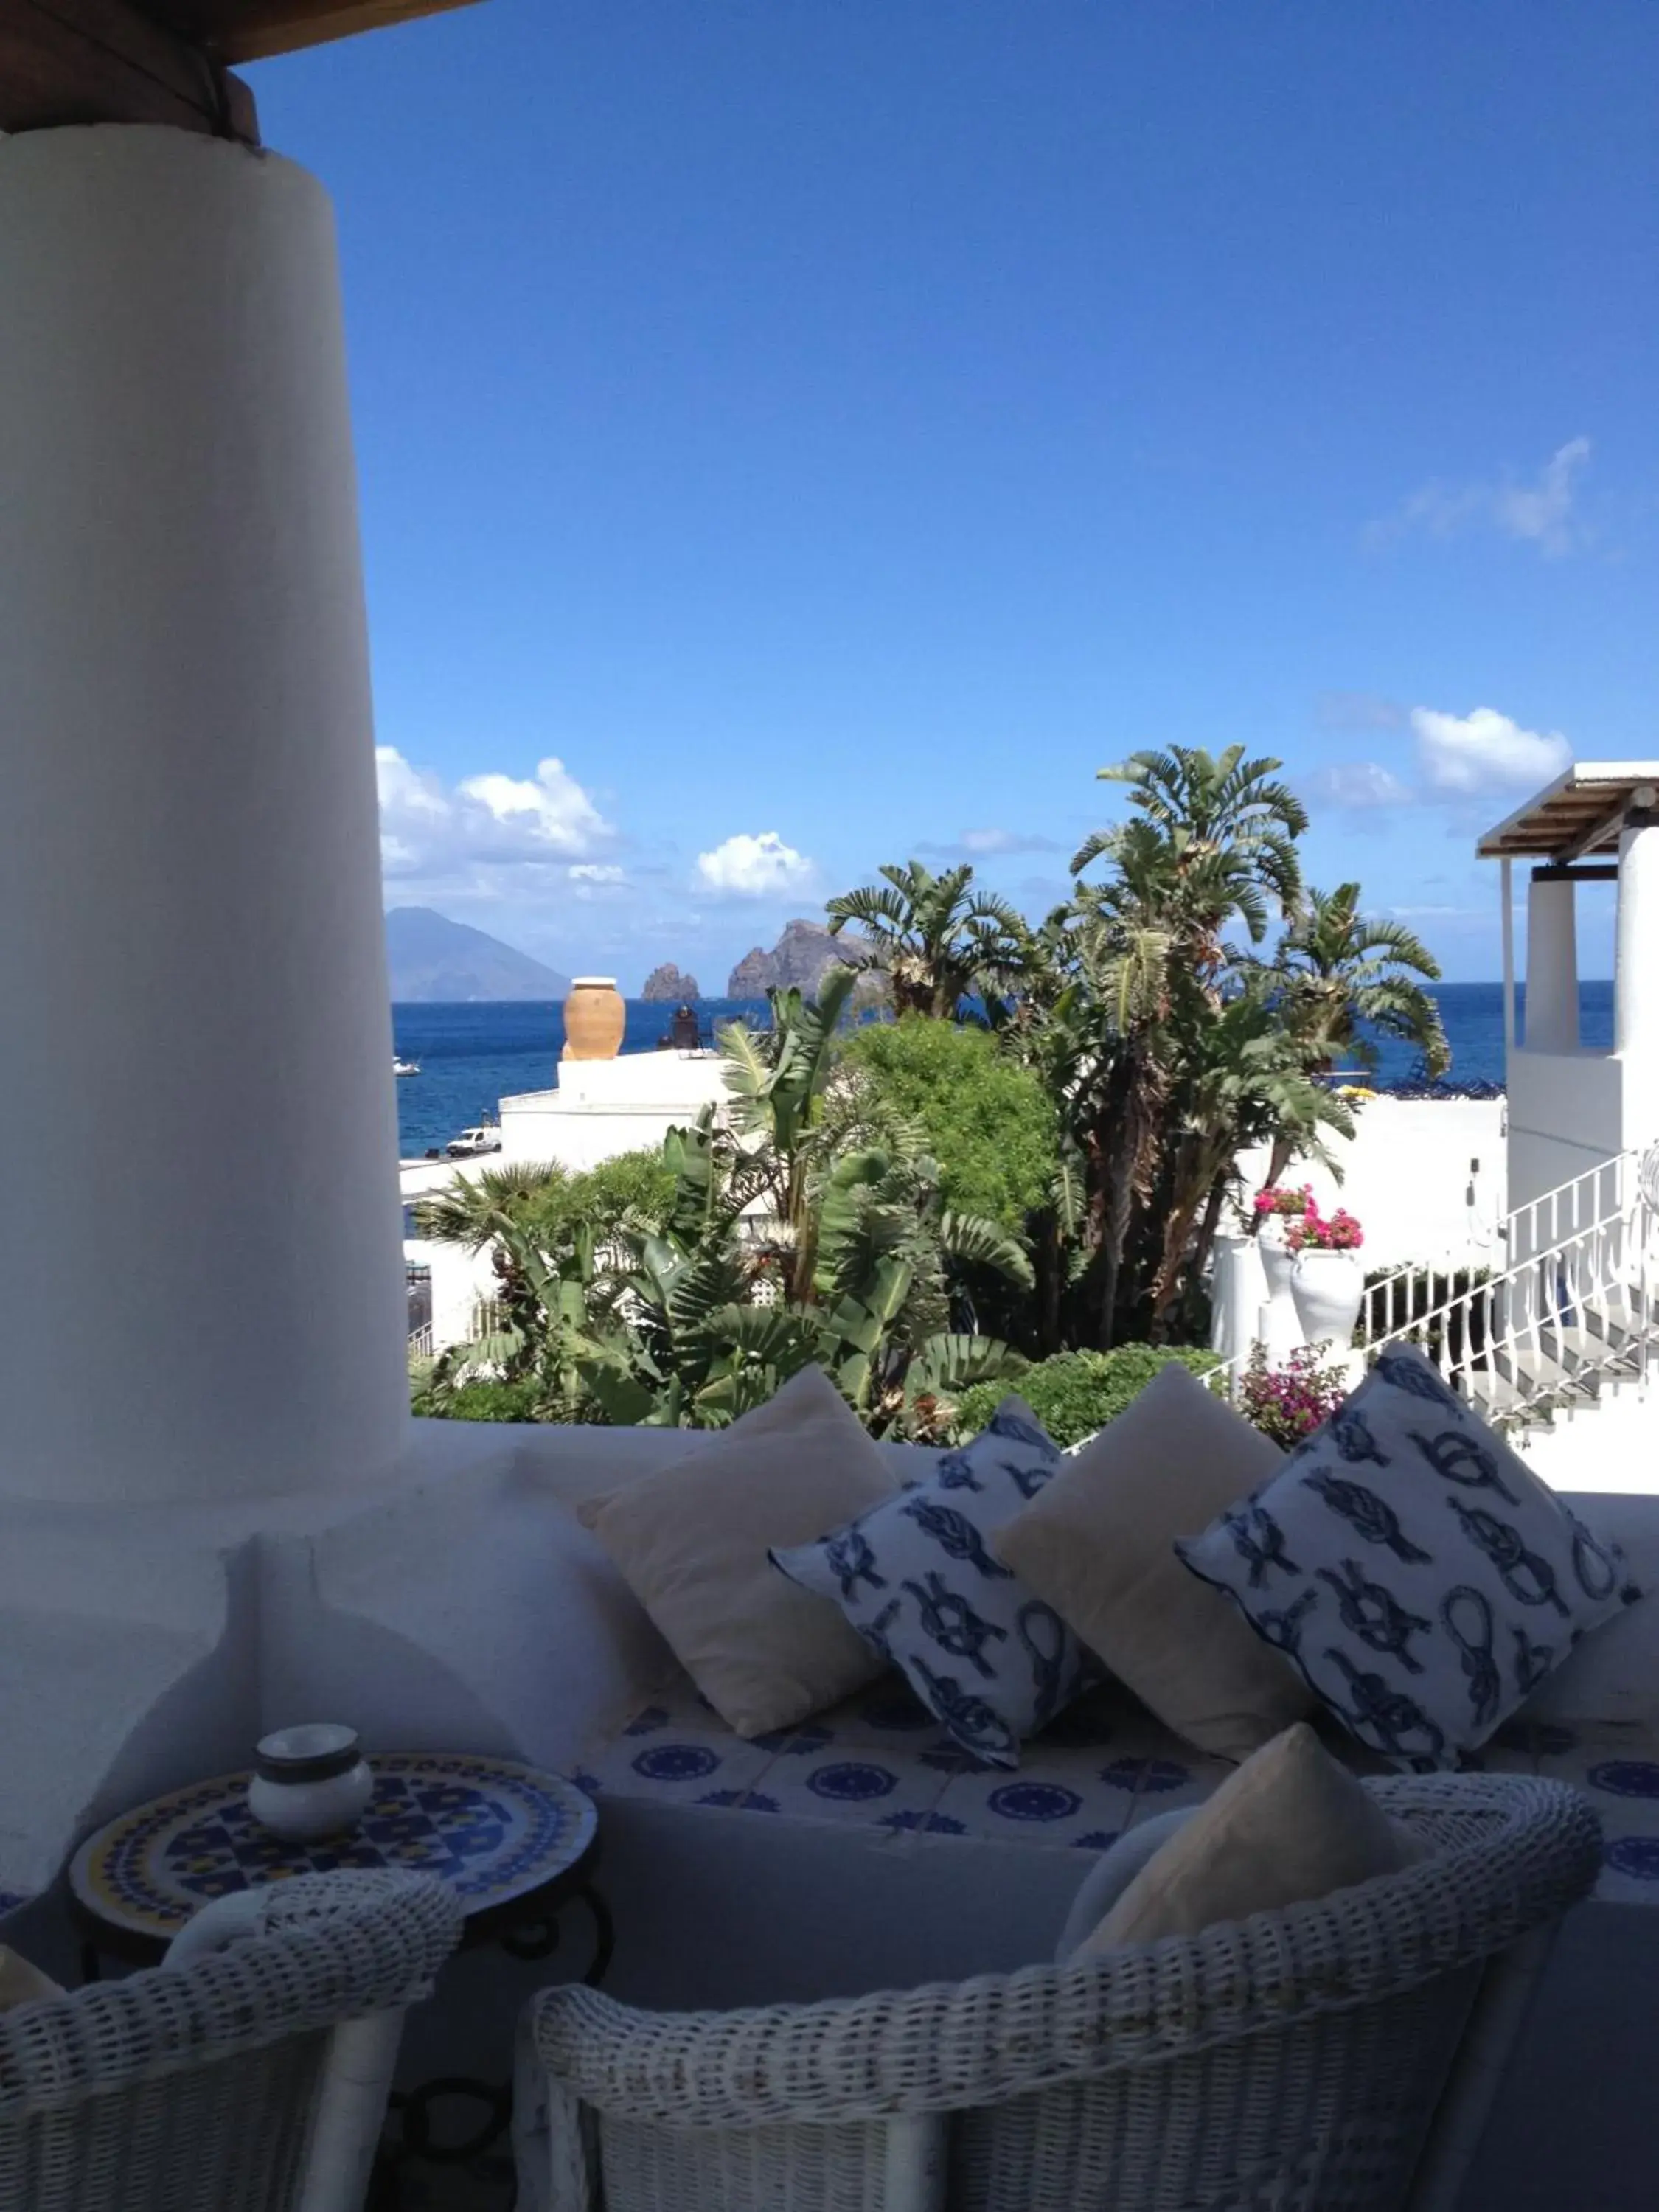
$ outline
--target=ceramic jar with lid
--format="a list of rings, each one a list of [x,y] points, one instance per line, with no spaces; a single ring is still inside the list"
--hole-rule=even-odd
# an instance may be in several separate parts
[[[341,1723],[298,1724],[268,1734],[257,1744],[255,1769],[247,1792],[248,1808],[259,1825],[288,1841],[311,1841],[349,1831],[361,1818],[373,1795],[373,1778],[355,1731]]]

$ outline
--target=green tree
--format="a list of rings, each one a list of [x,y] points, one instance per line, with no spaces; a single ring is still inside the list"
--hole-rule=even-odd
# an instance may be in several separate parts
[[[1049,1203],[1057,1163],[1059,1134],[1056,1105],[1034,1070],[1014,1060],[987,1031],[907,1015],[894,1022],[870,1025],[853,1035],[843,1053],[843,1067],[867,1078],[880,1097],[920,1129],[939,1169],[941,1191],[949,1207],[984,1217],[1014,1235],[1024,1232],[1029,1216]]]
[[[860,969],[878,970],[886,978],[895,1012],[952,1020],[966,997],[978,995],[993,1004],[1017,988],[1025,971],[1030,937],[1024,919],[1004,898],[973,889],[973,869],[963,864],[936,876],[917,860],[882,866],[883,884],[861,887],[830,901],[826,908],[833,934],[855,923],[870,942],[853,962]]]
[[[1431,1077],[1445,1073],[1451,1056],[1437,1006],[1422,984],[1439,980],[1441,969],[1423,942],[1404,923],[1361,914],[1359,884],[1347,881],[1328,893],[1311,889],[1285,931],[1274,961],[1285,1018],[1307,1050],[1310,1066],[1329,1071],[1341,1057],[1375,1071],[1378,1048],[1366,1030],[1409,1042],[1422,1054]]]
[[[738,1027],[722,1033],[730,1107],[723,1122],[709,1109],[695,1128],[669,1133],[659,1164],[667,1187],[634,1167],[600,1192],[609,1207],[602,1220],[572,1213],[572,1193],[585,1178],[507,1176],[491,1194],[445,1193],[428,1224],[474,1247],[491,1243],[507,1311],[491,1338],[444,1355],[423,1388],[433,1410],[461,1405],[481,1370],[511,1385],[534,1380],[543,1417],[674,1425],[720,1425],[764,1401],[801,1364],[822,1363],[871,1428],[931,1432],[946,1420],[959,1389],[1021,1364],[1003,1342],[951,1327],[951,1269],[986,1267],[1029,1285],[1030,1265],[1020,1244],[995,1224],[948,1206],[920,1129],[888,1109],[870,1114],[859,1082],[839,1073],[835,1029],[853,974],[830,976],[816,1006],[794,991],[772,994],[773,1029],[757,1036]]]
[[[1289,787],[1275,780],[1276,758],[1246,758],[1243,746],[1234,744],[1216,756],[1201,748],[1147,749],[1098,772],[1098,779],[1126,785],[1133,813],[1130,822],[1093,833],[1073,860],[1076,877],[1103,856],[1146,878],[1155,861],[1165,878],[1162,894],[1165,926],[1206,976],[1218,969],[1225,955],[1220,934],[1230,916],[1238,914],[1253,944],[1265,937],[1273,906],[1288,915],[1297,905],[1302,886],[1295,841],[1307,830],[1307,813]]]
[[[1248,759],[1237,745],[1218,755],[1184,747],[1140,753],[1101,775],[1129,787],[1130,818],[1088,839],[1073,859],[1074,897],[1037,933],[1036,949],[1045,967],[1024,1050],[1044,1065],[1052,1092],[1063,1109],[1083,1187],[1082,1220],[1091,1341],[1104,1349],[1124,1328],[1162,1324],[1206,1247],[1231,1167],[1227,1115],[1218,1111],[1231,1083],[1237,1103],[1262,1074],[1261,1043],[1224,1079],[1220,1066],[1246,1045],[1244,1016],[1226,1013],[1231,996],[1224,927],[1237,915],[1253,941],[1265,934],[1273,907],[1285,910],[1300,893],[1296,843],[1306,816],[1269,759]],[[1086,874],[1100,860],[1109,864],[1103,878]]]
[[[1326,1159],[1326,1133],[1352,1136],[1354,1125],[1349,1107],[1309,1073],[1303,1048],[1285,1027],[1267,980],[1248,972],[1218,1010],[1189,1027],[1170,1091],[1165,1174],[1160,1193],[1161,1237],[1151,1295],[1152,1325],[1160,1331],[1183,1294],[1194,1287],[1206,1268],[1240,1152],[1266,1141]]]

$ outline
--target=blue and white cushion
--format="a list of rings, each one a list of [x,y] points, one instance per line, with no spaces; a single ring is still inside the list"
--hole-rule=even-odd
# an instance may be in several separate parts
[[[1189,1569],[1231,1596],[1261,1637],[1296,1664],[1315,1692],[1357,1737],[1396,1763],[1419,1771],[1452,1765],[1486,1741],[1591,1631],[1638,1596],[1616,1544],[1598,1540],[1413,1346],[1387,1349],[1358,1389],[1250,1498],[1175,1549]]]
[[[944,1455],[929,1477],[817,1542],[771,1552],[773,1563],[802,1587],[832,1601],[878,1653],[896,1666],[957,1744],[987,1765],[1017,1767],[1021,1739],[1043,1727],[1080,1687],[1084,1666],[1080,1648],[1056,1612],[1037,1598],[995,1556],[989,1540],[1018,1513],[1062,1463],[1060,1451],[1023,1401],[1011,1396],[1001,1403],[987,1429],[966,1447]]]

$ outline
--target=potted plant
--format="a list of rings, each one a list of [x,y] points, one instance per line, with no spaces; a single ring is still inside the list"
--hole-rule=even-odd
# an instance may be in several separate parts
[[[1267,1292],[1267,1304],[1260,1318],[1260,1337],[1273,1357],[1282,1360],[1302,1339],[1303,1332],[1293,1296],[1294,1256],[1288,1243],[1289,1233],[1315,1209],[1310,1187],[1269,1186],[1257,1192],[1253,1205],[1256,1240]]]
[[[1364,1294],[1364,1273],[1358,1254],[1364,1241],[1361,1225],[1352,1215],[1341,1208],[1327,1218],[1311,1207],[1287,1231],[1286,1245],[1291,1256],[1291,1292],[1304,1336],[1310,1345],[1328,1344],[1342,1352],[1350,1345]]]
[[[1304,1345],[1291,1353],[1283,1367],[1273,1368],[1262,1347],[1257,1346],[1243,1376],[1238,1409],[1251,1424],[1288,1452],[1324,1424],[1348,1395],[1348,1383],[1343,1366],[1322,1366],[1316,1348]]]

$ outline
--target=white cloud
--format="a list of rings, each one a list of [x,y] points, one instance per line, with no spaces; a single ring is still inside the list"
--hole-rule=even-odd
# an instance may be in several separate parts
[[[491,771],[465,778],[449,789],[434,771],[415,768],[396,748],[383,745],[376,750],[383,867],[388,878],[478,891],[495,887],[505,871],[536,872],[584,856],[606,842],[614,832],[586,792],[556,757],[544,758],[528,779]]]
[[[1449,538],[1472,528],[1489,527],[1520,542],[1531,544],[1552,558],[1570,552],[1585,541],[1573,512],[1580,474],[1591,457],[1591,441],[1581,434],[1556,449],[1532,481],[1519,481],[1507,470],[1495,479],[1451,485],[1436,479],[1413,494],[1395,516],[1371,526],[1367,536],[1380,544],[1418,530],[1435,538]]]
[[[1571,758],[1571,748],[1560,732],[1545,733],[1522,728],[1511,719],[1490,708],[1478,707],[1464,717],[1423,708],[1413,708],[1410,718],[1426,784],[1432,792],[1456,796],[1481,794],[1504,788],[1541,786],[1563,771]]]
[[[627,872],[618,865],[584,862],[570,866],[566,872],[575,898],[585,902],[611,898],[628,886]]]
[[[757,836],[734,834],[711,851],[699,854],[696,864],[700,883],[708,890],[728,896],[759,898],[805,890],[811,884],[817,874],[813,862],[783,842],[776,831],[768,831]]]
[[[1384,765],[1370,762],[1328,764],[1310,771],[1301,781],[1305,794],[1316,804],[1351,811],[1369,811],[1395,806],[1409,802],[1413,795],[1409,787]]]
[[[469,777],[455,787],[457,801],[464,806],[475,805],[497,823],[523,832],[527,837],[559,853],[583,854],[606,834],[607,826],[586,793],[555,757],[539,762],[533,779],[517,780],[496,772]]]

